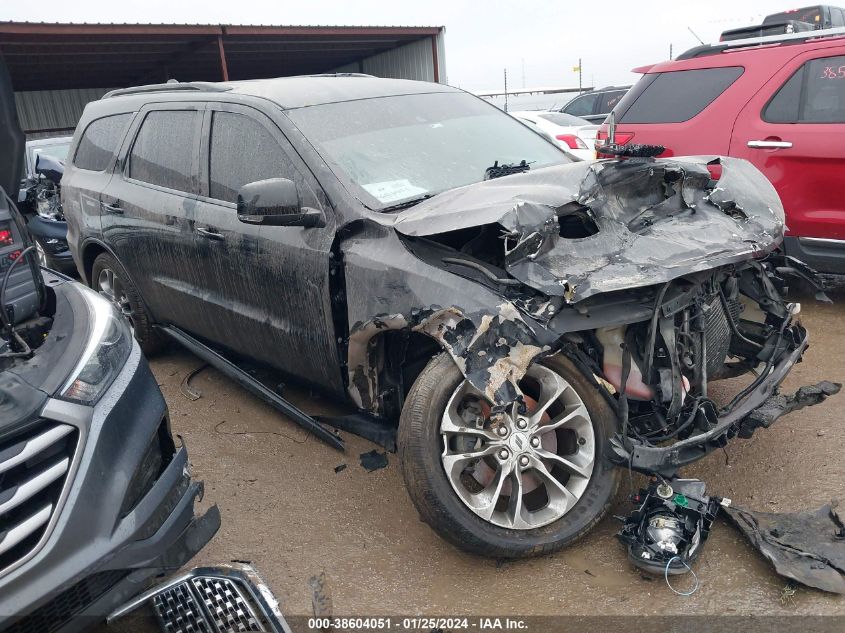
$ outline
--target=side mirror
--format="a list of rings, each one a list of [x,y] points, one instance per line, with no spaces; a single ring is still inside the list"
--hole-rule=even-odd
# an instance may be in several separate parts
[[[273,178],[245,184],[238,192],[237,211],[239,220],[244,223],[280,226],[299,226],[307,228],[325,226],[325,218],[320,210],[302,207],[295,183],[291,180],[280,178]]]

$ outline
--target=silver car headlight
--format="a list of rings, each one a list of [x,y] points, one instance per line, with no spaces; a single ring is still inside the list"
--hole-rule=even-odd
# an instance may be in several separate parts
[[[132,350],[133,336],[125,320],[116,310],[111,303],[90,290],[86,289],[81,293],[89,307],[89,338],[82,356],[60,392],[62,398],[89,405],[95,404],[112,383],[125,364]]]

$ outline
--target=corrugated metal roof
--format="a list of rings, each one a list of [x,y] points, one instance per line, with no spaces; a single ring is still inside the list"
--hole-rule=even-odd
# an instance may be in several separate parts
[[[443,33],[442,27],[392,26],[317,26],[190,24],[68,23],[50,22],[0,22],[0,48],[17,91],[53,89],[118,87],[165,81],[170,78],[186,81],[217,81],[225,78],[242,79],[318,73],[365,59],[423,39],[433,42]]]
[[[19,92],[14,95],[21,127],[28,133],[38,130],[73,130],[81,115],[86,104],[92,101],[100,99],[107,89],[92,88],[93,89],[62,90],[50,90],[31,92]]]
[[[137,22],[133,23],[103,22],[60,22],[38,21],[0,21],[0,28],[4,25],[15,25],[19,24],[41,26],[116,26],[122,27],[145,26],[190,27],[225,27],[229,26],[240,27],[261,27],[290,28],[339,29],[354,28],[379,29],[388,28],[417,29],[421,28],[428,29],[442,29],[446,27],[434,25],[342,25],[314,24],[298,25],[292,24],[284,25],[265,23],[241,23],[219,24],[201,23]]]
[[[34,29],[27,34],[19,29],[9,38],[9,24],[62,28],[62,23],[38,22],[0,22],[0,49],[13,71],[19,119],[30,138],[54,135],[74,128],[86,104],[99,98],[110,89],[143,83],[156,83],[167,79],[220,81],[221,69],[217,37],[219,25],[171,25],[87,24],[93,27],[195,27],[214,31],[185,37],[171,31],[166,35],[121,37],[108,37],[62,33],[38,34]],[[321,26],[287,27],[268,25],[233,25],[240,29],[261,28],[261,33],[220,35],[225,47],[229,74],[231,80],[324,72],[365,72],[376,76],[446,82],[444,31],[441,27],[387,27]],[[278,34],[278,29],[300,29],[298,37]],[[311,29],[307,38],[301,36],[301,29]],[[344,30],[343,36],[332,36]]]

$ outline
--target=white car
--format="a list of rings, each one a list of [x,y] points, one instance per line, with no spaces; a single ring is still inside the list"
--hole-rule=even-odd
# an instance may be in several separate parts
[[[548,111],[519,111],[508,113],[552,139],[566,151],[580,159],[587,160],[595,158],[594,142],[599,126],[592,124],[588,121],[575,116],[560,112]]]

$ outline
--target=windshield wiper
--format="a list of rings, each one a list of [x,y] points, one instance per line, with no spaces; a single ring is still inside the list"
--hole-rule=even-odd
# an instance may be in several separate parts
[[[411,207],[419,203],[431,198],[436,194],[433,193],[430,193],[399,203],[379,209],[382,212],[387,212],[401,210]]]
[[[485,170],[484,176],[484,180],[491,180],[497,178],[514,174],[527,172],[530,168],[530,165],[524,160],[517,163],[499,165],[498,159],[493,165]]]

